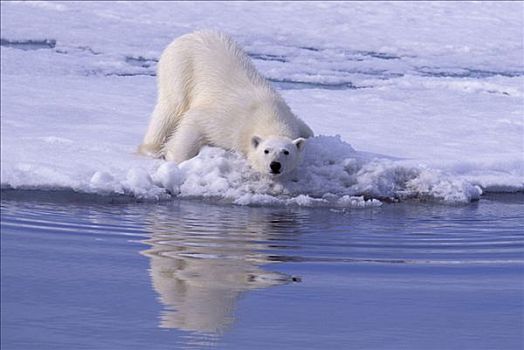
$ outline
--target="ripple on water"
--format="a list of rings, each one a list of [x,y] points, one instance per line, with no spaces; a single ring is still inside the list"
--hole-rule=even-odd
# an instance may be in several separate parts
[[[483,200],[482,203],[456,207],[420,204],[398,204],[375,208],[339,212],[322,209],[278,208],[250,208],[204,204],[192,201],[179,201],[161,204],[85,204],[73,203],[56,205],[52,202],[4,201],[2,205],[2,227],[11,231],[28,231],[45,234],[90,235],[120,237],[142,241],[151,246],[148,253],[171,258],[210,260],[246,260],[261,263],[288,262],[305,262],[405,264],[517,264],[524,262],[524,215],[521,210],[524,200],[514,202]],[[524,198],[520,193],[512,197]]]

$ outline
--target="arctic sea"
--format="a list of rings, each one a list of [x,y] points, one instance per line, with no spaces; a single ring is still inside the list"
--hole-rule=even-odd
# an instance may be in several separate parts
[[[272,208],[206,204],[185,200],[159,204],[108,203],[99,198],[65,194],[31,193],[3,191],[1,233],[2,349],[443,349],[519,349],[523,348],[524,228],[524,194],[493,195],[469,205],[390,204],[377,208],[342,210],[295,208]]]

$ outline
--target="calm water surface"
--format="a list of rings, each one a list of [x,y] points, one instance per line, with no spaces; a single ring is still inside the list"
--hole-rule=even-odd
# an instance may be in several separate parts
[[[343,211],[291,208],[253,208],[213,205],[190,201],[149,204],[109,204],[99,199],[39,194],[20,194],[3,191],[1,209],[1,349],[407,349],[522,349],[524,345],[524,194],[491,196],[466,206],[446,206],[423,203],[385,205],[380,208]]]

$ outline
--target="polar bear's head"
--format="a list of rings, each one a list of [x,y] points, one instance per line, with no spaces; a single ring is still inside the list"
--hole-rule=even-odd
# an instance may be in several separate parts
[[[263,139],[257,136],[253,136],[251,140],[251,148],[248,157],[252,167],[263,174],[268,174],[274,176],[279,176],[294,170],[299,163],[306,139],[302,138],[298,138],[294,140],[285,137],[273,136]]]

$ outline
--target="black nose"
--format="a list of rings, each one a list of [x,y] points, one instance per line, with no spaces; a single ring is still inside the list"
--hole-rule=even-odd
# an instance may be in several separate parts
[[[281,164],[278,162],[271,162],[270,165],[270,167],[273,173],[279,173],[281,168]]]

